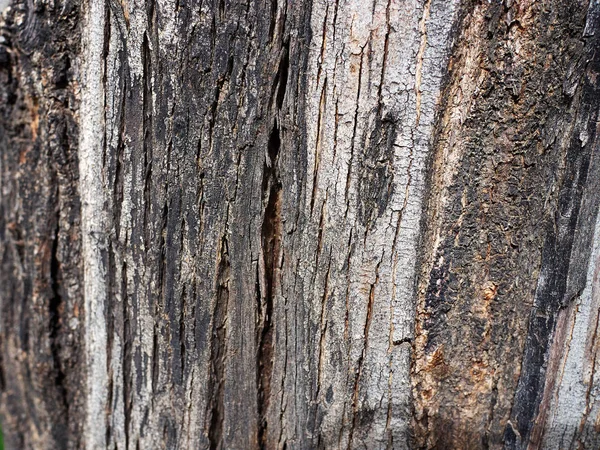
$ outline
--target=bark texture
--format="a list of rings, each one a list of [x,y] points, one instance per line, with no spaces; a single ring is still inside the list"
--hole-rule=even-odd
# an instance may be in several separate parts
[[[0,258],[0,381],[2,422],[9,448],[383,449],[596,448],[600,445],[600,377],[596,372],[600,302],[600,170],[598,129],[600,100],[600,4],[595,0],[502,1],[442,0],[273,0],[269,1],[187,0],[16,0],[3,13],[0,43]]]

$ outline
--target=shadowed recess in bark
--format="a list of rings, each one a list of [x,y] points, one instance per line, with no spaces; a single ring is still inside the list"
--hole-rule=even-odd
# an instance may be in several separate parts
[[[218,264],[217,279],[217,291],[212,322],[211,345],[211,373],[209,379],[208,390],[210,397],[210,405],[208,434],[211,450],[222,449],[224,402],[224,392],[223,387],[225,371],[227,348],[227,311],[229,300],[230,266],[227,241],[224,237],[221,241],[221,246]]]

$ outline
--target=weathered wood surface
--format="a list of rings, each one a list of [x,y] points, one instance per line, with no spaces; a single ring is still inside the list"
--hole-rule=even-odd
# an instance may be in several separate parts
[[[597,448],[600,444],[597,356],[600,169],[598,142],[600,5],[596,0],[500,1],[441,0],[329,1],[16,0],[4,13],[0,42],[0,186],[0,364],[1,412],[8,448],[204,448],[208,449],[409,448]]]

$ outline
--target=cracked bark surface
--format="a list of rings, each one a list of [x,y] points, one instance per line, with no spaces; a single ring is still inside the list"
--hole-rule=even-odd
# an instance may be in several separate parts
[[[331,0],[266,1],[188,0],[15,0],[3,14],[0,43],[0,256],[0,411],[8,448],[384,449],[597,448],[600,440],[597,365],[599,186],[598,140],[600,7],[597,1],[375,0],[371,2]]]

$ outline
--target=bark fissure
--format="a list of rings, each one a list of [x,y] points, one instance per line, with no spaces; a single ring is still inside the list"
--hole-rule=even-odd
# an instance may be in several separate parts
[[[55,376],[54,384],[59,393],[64,415],[64,424],[68,424],[69,412],[69,405],[67,393],[66,377],[61,356],[61,345],[60,340],[62,325],[62,314],[65,307],[63,297],[60,292],[61,287],[60,278],[60,262],[58,259],[58,249],[60,234],[60,212],[57,212],[56,221],[51,251],[50,262],[50,271],[51,295],[48,305],[50,331],[49,333],[50,345],[54,368]]]
[[[367,351],[369,347],[369,335],[373,318],[373,310],[375,299],[375,289],[377,288],[379,281],[379,268],[383,259],[383,254],[375,269],[375,280],[370,286],[367,305],[365,323],[363,333],[363,346],[362,351],[357,362],[357,367],[354,382],[352,402],[352,420],[349,433],[348,442],[348,450],[352,449],[354,435],[359,415],[359,393],[361,377],[363,370],[363,366]]]
[[[122,368],[123,384],[122,388],[124,411],[124,425],[125,447],[126,450],[130,449],[130,429],[132,417],[133,398],[132,393],[132,372],[133,346],[134,340],[131,323],[127,282],[128,276],[128,272],[127,263],[123,261],[121,270],[122,284],[121,289],[123,324],[123,340],[124,344],[123,351],[123,361]]]
[[[331,254],[329,254],[327,269],[325,276],[324,288],[321,301],[321,309],[319,331],[320,329],[319,340],[318,367],[317,376],[317,387],[315,395],[316,400],[318,401],[322,385],[323,359],[325,352],[325,342],[328,323],[326,319],[326,309],[329,296],[329,286],[331,267]]]
[[[225,393],[224,388],[227,353],[227,314],[229,302],[231,268],[230,267],[228,244],[226,237],[221,238],[216,284],[216,297],[214,301],[214,306],[212,322],[210,365],[211,370],[208,382],[208,390],[210,397],[209,406],[210,410],[208,415],[209,421],[207,432],[211,450],[223,449],[223,425],[225,409],[224,398]]]
[[[429,18],[431,8],[432,0],[426,0],[423,9],[423,14],[419,24],[419,30],[421,34],[421,40],[417,56],[417,61],[415,77],[416,112],[416,125],[419,125],[421,114],[421,107],[422,97],[421,90],[424,54],[427,46],[427,22]]]
[[[257,398],[259,422],[258,435],[258,441],[260,448],[266,448],[267,442],[267,429],[268,425],[267,412],[269,407],[271,392],[271,381],[273,366],[273,317],[274,297],[277,292],[278,272],[281,255],[282,223],[281,216],[282,187],[278,177],[277,166],[281,143],[279,128],[275,118],[275,123],[269,137],[267,153],[269,159],[266,162],[263,175],[263,189],[267,191],[266,205],[261,230],[261,240],[264,275],[261,303],[258,333],[257,368]]]

